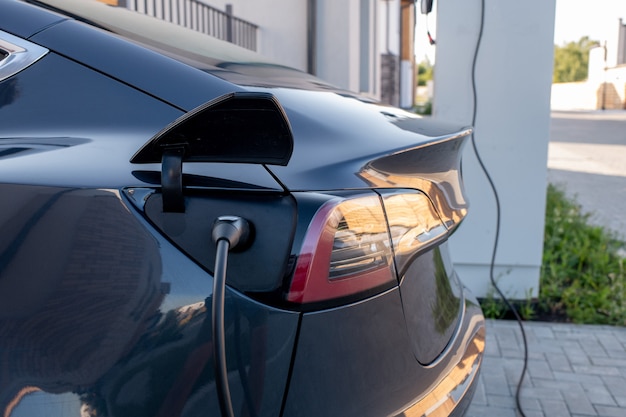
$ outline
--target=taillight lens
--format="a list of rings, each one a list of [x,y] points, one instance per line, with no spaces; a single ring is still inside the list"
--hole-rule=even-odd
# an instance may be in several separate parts
[[[379,195],[372,196],[332,200],[323,205],[316,213],[308,228],[297,263],[295,273],[287,297],[288,302],[302,304],[316,303],[342,299],[354,299],[388,288],[397,283],[394,272],[391,246],[385,216]]]
[[[403,190],[383,194],[383,200],[388,222],[395,255],[396,267],[400,277],[404,275],[406,269],[415,256],[447,237],[449,231],[442,221],[430,199],[422,192],[410,190]]]

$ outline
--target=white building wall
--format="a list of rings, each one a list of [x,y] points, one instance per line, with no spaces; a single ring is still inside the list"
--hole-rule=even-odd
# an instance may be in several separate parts
[[[378,3],[378,29],[379,33],[378,40],[378,47],[381,54],[389,54],[400,55],[400,42],[401,32],[399,15],[400,17],[400,0],[381,0],[376,2]]]
[[[317,0],[317,62],[316,75],[334,85],[353,91],[359,91],[359,48],[360,0]]]
[[[341,88],[360,93],[375,99],[381,99],[381,54],[388,53],[400,56],[400,0],[316,0],[315,75],[328,82]],[[308,38],[308,0],[200,0],[220,10],[225,10],[227,4],[232,4],[234,16],[246,20],[259,26],[258,39],[258,52],[274,62],[306,71],[308,66],[307,58]],[[367,70],[361,68],[365,61]]]
[[[601,40],[597,39],[601,45],[606,45],[607,49],[607,54],[606,67],[614,67],[618,65],[618,52],[619,36],[621,20],[616,17],[614,20],[606,22],[609,29],[607,32],[607,39]]]
[[[558,83],[552,84],[551,103],[551,109],[558,111],[568,111],[595,110],[597,106],[596,90],[598,85],[586,82]]]
[[[547,178],[547,154],[550,118],[550,91],[553,62],[553,37],[556,0],[486,0],[484,32],[477,63],[476,78],[478,100],[475,136],[477,146],[497,188],[501,207],[501,227],[494,274],[502,290],[510,296],[520,298],[537,294],[541,264]],[[434,118],[471,125],[473,105],[471,77],[472,61],[479,30],[481,0],[447,0],[438,3],[437,28],[437,60],[435,68]],[[489,291],[489,271],[496,229],[496,204],[489,186],[469,143],[464,152],[463,173],[470,202],[469,215],[451,239],[452,256],[461,278],[477,296],[486,296]]]
[[[307,0],[202,0],[207,4],[220,10],[224,11],[227,4],[232,4],[234,16],[248,21],[259,26],[257,44],[259,53],[277,63],[306,71],[307,67]]]
[[[359,92],[374,99],[380,99],[380,50],[378,44],[380,33],[378,23],[380,18],[378,8],[379,0],[360,0],[360,15],[359,42],[361,46],[359,52]],[[364,25],[368,27],[361,27]]]

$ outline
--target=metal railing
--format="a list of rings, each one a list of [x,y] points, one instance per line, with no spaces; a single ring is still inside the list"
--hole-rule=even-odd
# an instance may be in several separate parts
[[[257,34],[258,26],[242,19],[233,16],[232,4],[226,5],[226,11],[219,10],[197,0],[126,0],[126,7],[131,10],[164,20],[235,44],[253,51],[257,50]]]

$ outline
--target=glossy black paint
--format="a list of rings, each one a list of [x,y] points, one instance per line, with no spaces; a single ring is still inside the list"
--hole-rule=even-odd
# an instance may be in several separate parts
[[[134,165],[129,162],[134,153],[162,128],[181,115],[182,112],[133,88],[53,53],[49,53],[36,64],[0,83],[2,121],[0,148],[6,152],[0,155],[0,178],[7,182],[85,187],[119,187],[145,185],[149,178],[134,175],[133,171],[153,170],[160,174],[160,165]],[[205,164],[188,167],[187,172],[209,178],[222,179],[216,182],[222,185],[224,178],[237,182],[234,186],[241,187],[248,183],[260,188],[282,189],[262,166],[246,164]],[[9,149],[22,149],[19,154]]]
[[[210,317],[205,309],[211,298],[211,281],[206,273],[154,231],[126,202],[117,190],[94,190],[1,184],[0,193],[12,196],[0,206],[0,248],[1,258],[0,305],[0,409],[11,417],[39,415],[58,416],[79,415],[81,409],[89,410],[86,415],[174,416],[179,415],[206,415],[207,410],[217,410],[211,361]],[[250,407],[255,415],[274,415],[281,403],[295,337],[298,315],[262,305],[231,291],[227,299],[227,347],[233,371],[231,382],[235,406],[239,409]]]
[[[410,338],[404,325],[402,298],[397,288],[365,301],[337,309],[303,314],[296,356],[288,393],[285,416],[313,416],[330,415],[353,416],[391,416],[398,415],[436,385],[437,379],[449,369],[451,359],[466,349],[467,340],[457,336],[449,346],[441,359],[427,368],[419,364],[412,352]],[[481,315],[478,303],[466,293],[467,298],[462,307],[462,321],[456,330],[459,335],[476,333],[481,327],[476,318]]]
[[[44,46],[57,53],[71,58],[85,65],[158,98],[180,109],[188,111],[224,94],[242,90],[239,87],[172,59],[136,45],[77,21],[65,21],[39,32],[29,40]]]
[[[23,38],[28,38],[43,29],[67,19],[67,17],[62,15],[56,14],[31,5],[24,2],[10,1],[5,1],[2,5],[2,12],[0,15],[0,26],[3,30]]]
[[[184,213],[167,213],[162,210],[162,194],[150,195],[145,204],[145,215],[162,233],[170,238],[177,246],[211,273],[215,263],[216,244],[210,238],[213,224],[210,220],[225,214],[238,216],[247,220],[251,228],[250,242],[244,250],[235,250],[229,255],[230,265],[228,271],[227,284],[241,291],[250,292],[271,292],[281,288],[285,278],[293,271],[288,270],[293,234],[297,220],[296,202],[293,197],[282,194],[263,192],[240,192],[197,191],[186,197]]]

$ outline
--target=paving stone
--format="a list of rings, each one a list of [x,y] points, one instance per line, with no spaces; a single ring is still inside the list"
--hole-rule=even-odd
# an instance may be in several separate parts
[[[511,320],[503,320],[490,319],[486,320],[488,322],[488,326],[490,326],[494,328],[502,328],[507,329],[514,328],[518,328],[518,324],[515,322]]]
[[[597,412],[598,412],[597,416],[608,417],[623,417],[625,416],[625,412],[624,408],[613,407],[603,406],[596,406]]]
[[[578,342],[582,348],[585,352],[587,354],[592,357],[608,357],[607,352],[597,339],[591,338],[580,339]]]
[[[617,377],[605,376],[603,379],[609,392],[610,392],[617,404],[621,407],[626,407],[626,379],[621,377]],[[626,412],[624,414],[626,417]]]
[[[570,412],[564,400],[548,399],[540,399],[543,411],[546,416],[553,417],[570,417]]]
[[[539,388],[552,388],[557,389],[561,391],[574,390],[584,390],[585,388],[583,385],[577,382],[569,381],[559,381],[552,379],[541,379],[537,378],[533,380],[534,387]]]
[[[532,334],[534,334],[537,339],[537,340],[541,340],[544,341],[550,339],[555,339],[555,335],[551,327],[547,326],[533,326],[532,329]]]
[[[607,387],[603,384],[583,384],[583,388],[584,388],[587,394],[586,394],[592,404],[598,405],[617,406],[617,404],[613,396],[609,391]]]
[[[573,365],[591,365],[591,361],[590,357],[583,353],[581,354],[576,353],[572,352],[566,352],[566,357],[572,366]]]
[[[612,334],[603,334],[598,337],[599,343],[603,346],[606,351],[616,351],[623,350],[623,347],[619,340]]]
[[[621,360],[626,360],[626,348],[622,348],[624,349],[616,350],[607,350],[607,353],[610,358]]]
[[[508,359],[522,359],[523,357],[523,350],[520,349],[522,348],[517,348],[513,349],[508,347],[501,347],[501,354],[503,358]]]
[[[597,375],[593,375],[581,374],[574,372],[553,372],[557,381],[570,381],[583,383],[598,384],[600,385],[604,383],[601,377]]]
[[[592,365],[605,366],[620,368],[621,367],[626,367],[626,359],[604,358],[591,358],[591,361]]]
[[[487,407],[489,406],[476,405],[472,404],[466,413],[465,417],[483,417],[487,416],[510,417],[517,417],[515,409],[511,408]]]
[[[483,405],[487,405],[487,401],[486,397],[485,388],[484,382],[482,378],[482,375],[479,375],[479,378],[473,398],[472,403],[475,404]]]
[[[504,365],[504,369],[507,383],[516,387],[520,379],[521,374],[523,367],[523,359],[508,359]]]
[[[490,406],[500,407],[507,408],[516,409],[516,402],[514,396],[506,395],[508,396],[496,395],[487,395],[487,404]]]
[[[546,360],[530,360],[528,363],[528,374],[533,378],[554,379],[554,376],[550,367]]]
[[[528,417],[551,417],[545,415],[542,410],[528,410],[524,409],[525,416]]]
[[[580,342],[573,340],[575,341],[562,341],[560,346],[562,346],[563,352],[566,356],[583,356],[587,357],[587,353],[583,349],[579,343]]]
[[[562,393],[558,389],[547,387],[540,388],[534,387],[526,387],[521,391],[521,395],[525,397],[538,399],[541,400],[543,399],[548,400],[563,400]]]
[[[485,378],[485,394],[507,395],[511,395],[511,391],[505,379],[493,378],[491,379]]]
[[[576,387],[576,384],[569,389],[561,390],[563,397],[571,413],[575,412],[579,414],[591,416],[596,416],[596,410],[590,401],[586,394],[586,391],[580,386]]]
[[[620,376],[620,372],[617,368],[609,366],[601,366],[585,365],[573,364],[572,366],[575,372],[579,374],[589,375],[610,376]]]
[[[563,347],[559,344],[553,343],[541,343],[541,342],[537,344],[529,346],[530,350],[534,352],[546,353],[559,354],[564,355]]]
[[[485,356],[492,356],[501,357],[501,353],[497,342],[494,336],[490,337],[489,338],[489,333],[487,333],[488,335],[486,339],[485,348]]]
[[[552,371],[572,372],[573,371],[569,360],[567,356],[562,353],[545,353],[545,357]]]
[[[593,416],[626,417],[626,328],[549,323],[526,322],[529,343],[529,355],[528,370],[521,393],[520,401],[526,417],[588,417]],[[509,321],[492,321],[486,323],[492,346],[488,347],[475,396],[467,417],[500,416],[506,417],[521,416],[516,412],[515,393],[523,363],[523,352],[517,323]]]
[[[520,399],[521,406],[524,411],[524,412],[531,411],[541,411],[542,409],[541,405],[538,399],[524,397],[523,394]]]
[[[620,330],[618,331],[614,331],[613,333],[616,338],[616,340],[617,338],[625,349],[626,347],[626,329],[620,328]]]
[[[522,349],[522,341],[521,336],[518,336],[519,329],[507,328],[501,328],[496,335],[496,338],[501,349],[507,349],[521,351]]]

